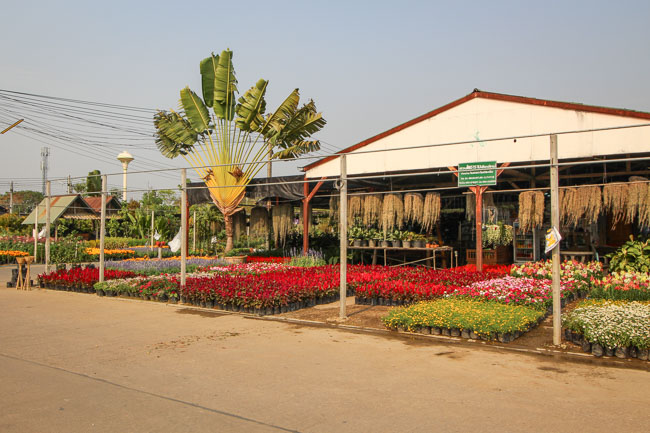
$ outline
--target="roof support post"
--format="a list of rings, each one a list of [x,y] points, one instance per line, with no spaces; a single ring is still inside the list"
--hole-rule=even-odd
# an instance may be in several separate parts
[[[552,282],[553,304],[553,344],[557,345],[561,344],[561,310],[560,287],[560,243],[552,250]],[[558,148],[557,143],[557,135],[554,134],[550,136],[550,165],[551,211],[551,225],[558,230],[560,229],[559,194]]]
[[[186,170],[184,167],[181,171],[181,186],[182,188],[181,195],[181,259],[180,263],[181,277],[180,285],[182,291],[185,287],[186,283],[186,263],[187,257],[188,237],[187,233],[188,229],[188,210],[187,191]]]
[[[341,153],[340,158],[340,215],[339,220],[340,234],[339,232],[340,240],[340,306],[339,319],[346,319],[346,306],[347,284],[347,198],[347,174],[346,155]]]
[[[314,189],[310,193],[309,188],[309,184],[305,175],[303,186],[304,199],[302,200],[303,204],[303,255],[307,255],[309,247],[309,204],[311,200],[323,184],[326,178],[322,177],[320,181],[315,185]]]

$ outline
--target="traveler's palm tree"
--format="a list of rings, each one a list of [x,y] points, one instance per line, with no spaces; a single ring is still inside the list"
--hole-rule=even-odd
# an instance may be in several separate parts
[[[326,122],[312,100],[299,107],[299,92],[296,88],[273,113],[265,115],[266,103],[264,97],[269,82],[262,79],[236,100],[237,82],[232,62],[232,52],[226,49],[219,57],[213,54],[200,63],[202,82],[202,98],[187,87],[180,91],[180,111],[159,111],[153,116],[156,130],[156,144],[163,155],[169,158],[184,157],[204,181],[215,204],[224,216],[227,240],[226,251],[232,249],[232,215],[240,210],[239,205],[244,196],[246,186],[267,162],[266,158],[270,148],[272,160],[291,158],[320,149],[319,141],[309,138],[324,126]]]

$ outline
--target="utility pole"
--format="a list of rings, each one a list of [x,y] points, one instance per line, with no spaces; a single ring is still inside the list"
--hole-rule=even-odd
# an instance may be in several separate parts
[[[186,281],[186,269],[188,230],[187,217],[188,217],[187,194],[187,185],[186,170],[184,167],[181,171],[181,184],[182,188],[181,195],[181,258],[180,266],[181,274],[181,290],[185,289]]]
[[[107,187],[107,176],[102,174],[101,210],[100,235],[100,244],[99,267],[99,281],[102,282],[104,281],[105,251],[105,242],[106,220],[106,209]]]
[[[50,191],[50,183],[48,180],[46,183],[46,222],[45,220],[46,228],[45,253],[45,272],[49,274],[50,249],[50,208],[51,204]]]
[[[13,199],[14,185],[13,181],[11,181],[10,186],[10,205],[9,203],[10,209],[10,214],[13,214]]]
[[[68,194],[72,194],[72,186],[71,177],[72,176],[68,175],[67,180],[67,190]]]
[[[340,158],[340,217],[339,221],[340,233],[340,306],[339,319],[346,319],[347,277],[347,191],[347,174],[346,155],[341,153]]]
[[[561,345],[561,310],[560,287],[560,247],[559,242],[552,251],[552,282],[553,304],[553,345]],[[552,228],[559,230],[560,225],[559,202],[559,180],[558,157],[557,135],[554,134],[550,136],[550,164],[551,212],[551,222]]]
[[[34,233],[34,263],[36,263],[38,259],[38,227],[39,209],[39,205],[37,204],[35,208],[35,212]]]
[[[48,174],[48,158],[50,154],[49,147],[41,147],[41,160],[42,182],[42,192],[44,196],[46,193],[46,186]]]

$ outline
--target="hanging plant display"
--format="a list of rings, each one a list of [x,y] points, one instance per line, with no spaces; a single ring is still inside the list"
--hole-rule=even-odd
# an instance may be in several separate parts
[[[242,235],[246,234],[246,213],[243,209],[233,215],[233,236],[234,240],[238,240]]]
[[[268,210],[264,207],[257,206],[251,209],[250,224],[250,231],[251,237],[255,238],[266,237],[268,233],[269,228],[268,221]]]
[[[404,196],[404,214],[405,222],[410,223],[417,223],[421,224],[423,219],[424,201],[422,194],[418,193],[406,193]]]
[[[287,235],[290,231],[293,225],[293,206],[290,204],[281,204],[283,205],[276,206],[272,208],[272,220],[275,244],[277,246],[285,243]]]
[[[466,199],[466,220],[470,221],[475,219],[476,207],[476,197],[474,193],[470,193],[465,195]],[[496,207],[494,201],[493,194],[483,194],[483,207]]]
[[[329,200],[329,219],[335,222],[338,222],[339,218],[339,211],[340,197],[337,193],[337,195],[332,195]]]
[[[618,223],[624,218],[626,217],[628,192],[628,184],[620,183],[614,183],[603,186],[603,203],[605,210],[611,214],[612,218],[612,228],[615,228]]]
[[[423,207],[421,224],[423,229],[428,232],[438,223],[440,218],[441,202],[441,198],[439,193],[433,192],[428,192],[425,197]]]
[[[602,195],[599,187],[595,186],[585,186],[581,187],[564,188],[560,190],[560,199],[561,219],[564,225],[575,227],[581,219],[590,224],[596,222],[602,210]]]
[[[380,195],[376,194],[366,195],[363,202],[363,225],[368,226],[379,224],[380,218],[382,211],[382,200]]]
[[[630,183],[628,186],[628,190],[625,220],[626,223],[631,223],[637,218],[639,225],[647,227],[648,225],[648,217],[650,202],[650,197],[648,197],[649,189],[649,185],[645,183]]]
[[[530,231],[531,229],[540,227],[543,223],[544,209],[544,194],[540,191],[524,191],[519,194],[519,212],[518,216],[520,228],[523,233]]]
[[[384,232],[392,231],[395,228],[401,228],[404,220],[404,206],[400,195],[392,193],[384,196],[382,208],[381,221],[381,226]]]
[[[362,218],[363,214],[362,206],[363,202],[362,196],[356,195],[352,195],[354,196],[349,196],[348,201],[348,207],[347,211],[348,225],[351,226],[355,225],[356,219]]]

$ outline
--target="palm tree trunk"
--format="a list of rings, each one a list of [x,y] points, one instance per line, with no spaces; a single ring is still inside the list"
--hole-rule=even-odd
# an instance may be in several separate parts
[[[224,214],[225,229],[226,237],[226,242],[225,251],[226,253],[232,249],[233,249],[233,214],[226,215]]]

